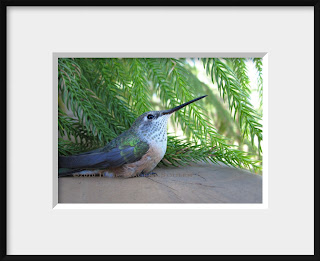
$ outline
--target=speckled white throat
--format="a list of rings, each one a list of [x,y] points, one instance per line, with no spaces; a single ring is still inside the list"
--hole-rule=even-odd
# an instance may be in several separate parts
[[[143,129],[138,132],[140,138],[144,141],[161,151],[162,156],[161,159],[165,154],[167,146],[167,127],[168,119],[170,118],[171,114],[167,114],[169,115],[163,115],[158,118],[155,121],[154,119],[148,129]]]

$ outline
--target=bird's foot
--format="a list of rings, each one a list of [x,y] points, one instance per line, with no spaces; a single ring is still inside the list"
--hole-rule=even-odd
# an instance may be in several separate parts
[[[93,177],[97,175],[98,173],[99,175],[99,171],[97,170],[84,170],[77,172],[73,173],[73,177]]]
[[[158,176],[157,173],[153,172],[151,172],[144,174],[143,172],[138,176],[141,177],[149,177],[155,175],[153,176]]]
[[[104,171],[103,173],[103,177],[110,178],[114,178],[115,177],[114,173],[111,173],[107,171]]]

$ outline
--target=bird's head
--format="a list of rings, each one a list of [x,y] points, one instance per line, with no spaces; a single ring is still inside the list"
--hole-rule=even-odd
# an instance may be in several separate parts
[[[168,110],[156,111],[152,111],[146,112],[139,116],[134,123],[132,127],[136,129],[143,134],[150,136],[151,134],[160,132],[161,133],[165,132],[166,134],[167,128],[167,124],[168,120],[173,113],[192,103],[201,99],[207,96],[208,95],[205,95],[197,98],[178,106]]]

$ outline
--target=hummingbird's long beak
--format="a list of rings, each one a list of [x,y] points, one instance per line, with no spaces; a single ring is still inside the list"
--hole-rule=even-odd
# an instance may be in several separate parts
[[[199,97],[183,104],[168,110],[166,110],[162,112],[162,115],[171,114],[176,111],[179,110],[184,107],[194,102],[203,98],[207,96],[208,95],[204,95],[204,96]]]

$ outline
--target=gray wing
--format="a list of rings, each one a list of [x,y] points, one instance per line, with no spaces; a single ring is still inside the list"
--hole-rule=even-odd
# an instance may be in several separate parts
[[[122,164],[131,163],[140,160],[144,154],[149,150],[149,146],[146,142],[140,141],[135,143],[131,141],[127,146],[127,144],[109,149],[105,152],[103,149],[99,149],[83,153],[77,155],[67,156],[59,156],[59,168],[66,168],[75,169],[73,168],[82,169],[92,169],[114,167],[118,167],[124,165]]]

